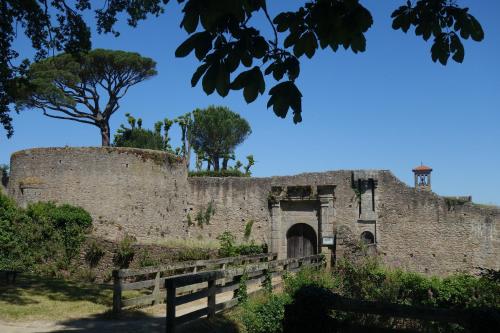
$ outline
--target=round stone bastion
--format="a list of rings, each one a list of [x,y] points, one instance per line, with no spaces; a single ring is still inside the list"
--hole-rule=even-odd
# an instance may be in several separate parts
[[[181,228],[187,194],[187,170],[184,160],[174,155],[165,152],[132,148],[104,147],[65,147],[61,148],[38,148],[19,151],[11,155],[11,171],[7,193],[25,208],[30,202],[47,201],[72,204],[86,209],[93,217],[94,232],[105,238],[115,240],[127,233],[144,240],[159,237],[162,233],[174,236],[183,234]],[[166,221],[179,221],[172,224]]]

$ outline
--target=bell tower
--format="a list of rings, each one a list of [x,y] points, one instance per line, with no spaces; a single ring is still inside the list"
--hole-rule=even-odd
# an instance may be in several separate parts
[[[421,190],[431,191],[431,173],[433,169],[429,167],[422,164],[421,165],[416,167],[412,170],[414,174],[415,188]]]

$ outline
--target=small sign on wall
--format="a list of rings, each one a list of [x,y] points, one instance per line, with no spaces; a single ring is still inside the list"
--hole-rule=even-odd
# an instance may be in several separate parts
[[[322,245],[325,246],[333,246],[334,244],[334,237],[328,236],[324,236],[326,237],[322,237]]]

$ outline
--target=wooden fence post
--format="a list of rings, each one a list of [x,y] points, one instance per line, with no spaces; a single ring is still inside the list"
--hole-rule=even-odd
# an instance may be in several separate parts
[[[161,298],[160,287],[160,272],[159,270],[156,274],[154,287],[152,295],[153,295],[154,300],[154,304],[158,304],[162,302]]]
[[[166,333],[175,333],[176,306],[175,302],[176,296],[176,289],[174,280],[166,280]]]
[[[208,318],[210,319],[214,318],[216,310],[216,278],[214,277],[208,281],[208,300],[207,304],[208,310]]]
[[[113,274],[113,313],[118,315],[121,311],[121,300],[122,296],[121,279],[119,276],[119,271],[114,269]]]

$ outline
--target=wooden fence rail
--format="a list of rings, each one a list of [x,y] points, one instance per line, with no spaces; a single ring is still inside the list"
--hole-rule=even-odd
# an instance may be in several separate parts
[[[305,266],[309,266],[316,267],[324,265],[324,257],[321,255],[314,255],[301,258],[294,258],[249,264],[243,267],[232,267],[221,270],[208,271],[197,273],[183,274],[169,277],[165,279],[166,295],[166,331],[169,333],[174,333],[178,325],[200,318],[204,316],[213,317],[215,313],[234,306],[238,303],[236,292],[240,287],[242,276],[246,275],[249,279],[245,282],[247,286],[261,283],[266,279],[282,275],[286,272],[294,272]],[[176,306],[177,306],[203,299],[207,299],[207,306],[184,314],[180,316],[176,316]],[[233,295],[229,300],[218,303],[216,301],[216,295],[228,292],[233,290]],[[252,293],[259,291],[263,287],[259,285]]]
[[[265,254],[205,260],[192,261],[176,263],[168,265],[147,267],[138,269],[119,269],[113,271],[113,278],[114,282],[113,291],[113,313],[120,313],[123,308],[134,306],[144,306],[162,303],[165,301],[166,293],[164,287],[166,277],[181,273],[194,273],[202,271],[218,269],[224,269],[231,266],[245,264],[271,261],[276,260],[277,255],[273,253]],[[145,290],[153,288],[150,293],[136,297],[127,299],[123,299],[122,295],[123,291],[132,290]]]

